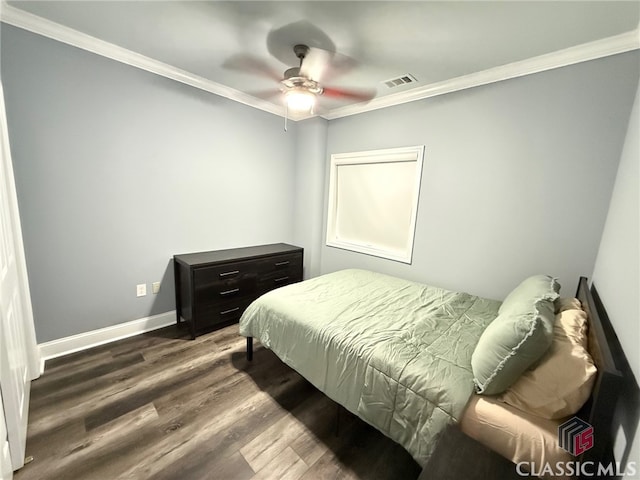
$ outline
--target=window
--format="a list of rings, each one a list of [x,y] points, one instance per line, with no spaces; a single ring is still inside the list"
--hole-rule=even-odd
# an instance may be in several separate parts
[[[407,263],[411,262],[424,150],[424,146],[416,146],[354,153],[337,154],[331,155],[327,234],[327,245]]]

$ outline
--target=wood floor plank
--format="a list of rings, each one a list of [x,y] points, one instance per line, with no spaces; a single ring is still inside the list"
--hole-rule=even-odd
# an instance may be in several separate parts
[[[312,465],[325,454],[328,448],[327,444],[337,433],[336,428],[338,405],[319,392],[309,398],[314,402],[308,402],[297,412],[293,412],[304,427],[300,436],[294,439],[291,443],[291,448],[304,460],[307,465]]]
[[[303,430],[301,434],[291,442],[291,447],[303,460],[308,465],[312,465],[325,454],[328,449],[327,445],[319,438],[315,432],[310,432],[307,430]],[[325,425],[329,425],[326,421]]]
[[[72,441],[67,440],[60,449],[56,451],[55,460],[50,456],[46,461],[37,452],[33,453],[34,461],[21,470],[19,474],[26,474],[26,478],[113,478],[117,473],[118,459],[123,453],[127,453],[121,458],[126,458],[142,439],[144,430],[152,427],[153,423],[157,420],[157,415],[152,405],[148,405],[92,432]],[[28,443],[29,451],[32,446]]]
[[[163,471],[159,476],[152,476],[152,480],[159,480],[163,479],[172,480],[176,479],[195,480],[221,479],[230,480],[251,480],[255,474],[238,451],[235,451],[223,459],[209,458],[201,459],[198,463],[186,465],[178,471],[174,471],[169,476],[165,476]]]
[[[164,379],[156,384],[143,389],[138,389],[134,392],[130,390],[126,395],[120,395],[116,398],[113,398],[85,418],[85,423],[87,430],[92,429],[162,397],[167,394],[175,390],[185,386],[190,386],[196,383],[200,383],[207,375],[216,370],[216,363],[204,362],[204,363],[185,370],[176,378],[174,378],[170,381]]]
[[[76,393],[75,387],[78,385],[102,376],[122,370],[128,367],[142,363],[145,360],[141,353],[133,353],[125,356],[121,356],[117,358],[112,358],[106,361],[101,357],[101,362],[88,368],[79,368],[75,370],[73,375],[62,375],[58,374],[55,379],[53,376],[47,376],[43,378],[43,382],[34,382],[37,386],[32,397],[34,405],[38,404],[40,394],[45,388],[49,391],[54,390],[61,392],[67,390],[74,390],[74,396]]]
[[[393,443],[379,432],[358,419],[342,427],[339,434],[327,439],[327,452],[315,462],[301,478],[305,480],[330,479],[338,478],[343,479],[381,478],[375,468],[376,461],[385,450],[393,447]],[[403,450],[403,457],[396,460],[401,463],[410,463],[420,470],[407,453]],[[397,478],[416,478],[419,475],[402,477],[392,474],[387,480],[393,480]]]
[[[21,470],[17,472],[18,476],[22,475],[26,478],[46,478],[46,476],[38,476],[37,471],[41,470],[46,472],[60,461],[69,449],[69,445],[75,443],[83,441],[86,437],[86,432],[84,428],[84,424],[82,420],[76,420],[63,423],[56,428],[48,431],[46,435],[36,436],[30,435],[28,430],[27,449],[27,455],[33,455],[34,461],[28,464]]]
[[[112,356],[110,351],[113,344],[105,344],[88,349],[76,352],[70,354],[49,359],[45,363],[45,373],[55,372],[59,368],[66,370],[78,365],[82,365],[85,361],[89,361],[104,355],[111,357]]]
[[[75,444],[71,443],[68,453],[59,466],[60,478],[86,476],[91,475],[100,476],[104,478],[113,477],[118,474],[118,462],[112,460],[118,457],[120,453],[136,447],[135,443],[144,438],[142,433],[146,431],[153,431],[158,419],[158,416],[153,404],[147,404],[137,409],[133,410],[114,420],[97,428],[87,436],[83,442]],[[130,435],[132,431],[136,431],[134,435]]]
[[[251,467],[257,472],[288,448],[291,442],[304,433],[302,428],[292,415],[287,415],[265,430],[240,450],[240,452]]]
[[[308,470],[308,466],[291,447],[287,447],[265,465],[261,468],[253,478],[253,480],[271,480],[275,479],[284,480],[297,480]]]
[[[162,472],[152,478],[164,479],[179,478],[183,471],[190,472],[189,476],[184,478],[211,478],[197,476],[197,472],[201,472],[205,469],[212,470],[223,468],[227,458],[235,453],[239,453],[239,449],[262,431],[287,414],[271,395],[256,389],[252,395],[243,395],[246,411],[234,416],[230,406],[223,403],[216,405],[228,415],[233,415],[233,421],[220,431],[216,432],[210,429],[210,436],[205,440],[193,445],[176,460],[163,467]],[[285,382],[283,388],[290,390],[293,382]],[[300,392],[305,390],[299,388],[295,389]],[[298,377],[298,384],[302,383]]]
[[[164,439],[154,443],[153,448],[146,449],[147,462],[143,465],[134,465],[129,469],[122,473],[123,476],[133,478],[146,478],[150,475],[157,475],[163,470],[175,463],[181,463],[184,456],[187,452],[201,444],[210,442],[214,444],[224,440],[224,433],[233,427],[234,420],[239,416],[246,415],[251,407],[241,403],[224,415],[214,415],[207,419],[201,417],[197,423],[185,423],[174,431],[168,432]],[[252,399],[259,405],[261,398]],[[255,397],[264,397],[264,394],[256,394]]]
[[[340,414],[340,433],[336,435],[337,406],[256,341],[253,363],[246,360],[244,338],[239,336],[236,324],[189,339],[187,331],[174,326],[47,362],[43,377],[33,382],[26,453],[35,459],[14,475],[17,480],[183,479],[187,480],[332,479],[416,479],[420,470],[406,451],[352,415]]]
[[[341,462],[335,453],[331,451],[328,451],[309,468],[300,478],[302,480],[357,480],[360,478],[345,465]]]
[[[75,373],[80,373],[86,370],[94,368],[100,365],[104,365],[109,363],[113,357],[109,349],[89,356],[86,354],[78,358],[74,361],[70,358],[68,362],[62,362],[63,357],[45,361],[45,370],[42,376],[32,383],[32,397],[51,392],[51,383],[62,378],[69,378],[70,372]],[[51,365],[56,359],[58,362]]]
[[[154,352],[167,352],[170,347],[178,347],[183,346],[190,341],[190,334],[186,328],[182,329],[175,326],[171,326],[149,332],[120,341],[109,344],[110,348],[110,352],[114,358],[123,355],[127,355],[132,353],[143,352],[147,359],[153,356]]]
[[[269,427],[242,448],[241,452],[247,461],[256,471],[260,470],[276,456],[289,446],[309,465],[316,461],[327,450],[320,438],[325,437],[336,424],[326,418],[334,419],[333,414],[337,411],[336,404],[316,390],[301,403],[295,407],[290,409],[291,413]]]
[[[228,433],[232,431],[237,434],[238,419],[252,417],[258,428],[265,428],[264,425],[269,425],[278,414],[265,416],[262,422],[256,412],[261,412],[271,405],[276,409],[280,406],[271,395],[255,387],[241,371],[234,375],[239,380],[244,379],[244,387],[238,380],[232,389],[223,384],[216,392],[206,389],[204,396],[194,395],[196,399],[189,409],[171,409],[174,415],[169,421],[178,426],[170,435],[154,444],[152,449],[148,449],[148,464],[143,472],[136,466],[123,474],[128,476],[145,478],[150,474],[157,475],[159,471],[171,468],[172,464],[183,464],[185,456],[201,445],[216,447],[226,442]],[[305,399],[296,393],[307,388],[296,373],[289,369],[288,371],[297,381],[280,381],[275,384],[275,398],[279,397],[277,388],[295,397]],[[242,401],[238,401],[239,392],[243,387],[253,390],[253,394],[240,394]],[[237,435],[237,442],[248,443],[248,439]],[[167,421],[167,410],[161,412],[162,418]],[[260,369],[268,369],[268,364],[260,365]],[[253,439],[252,430],[244,429]],[[279,416],[287,414],[280,409]],[[234,448],[239,449],[242,444],[236,444]]]
[[[209,367],[217,360],[216,353],[218,353],[214,340],[210,339],[207,343],[202,342],[191,345],[186,341],[177,351],[171,346],[166,356],[129,368],[124,368],[87,381],[72,389],[53,390],[32,404],[33,411],[30,415],[30,424],[35,431],[51,428],[50,422],[56,417],[51,414],[61,409],[65,410],[69,418],[82,418],[87,408],[97,409],[140,392],[156,387],[164,381],[179,380],[184,374],[197,367]]]

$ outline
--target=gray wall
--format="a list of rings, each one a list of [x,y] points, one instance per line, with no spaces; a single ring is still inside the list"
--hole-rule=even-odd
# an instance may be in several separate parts
[[[174,306],[170,257],[176,253],[284,241],[305,247],[305,277],[348,267],[367,268],[500,299],[524,276],[541,270],[560,277],[565,292],[573,292],[578,276],[592,272],[608,207],[638,77],[638,53],[630,53],[329,122],[319,119],[290,124],[288,133],[283,132],[281,118],[5,25],[2,29],[2,73],[38,339],[43,342],[172,310]],[[331,153],[424,144],[426,151],[413,262],[412,266],[324,246],[328,158]],[[161,294],[135,298],[135,284],[163,280]]]
[[[638,88],[634,103],[622,156],[618,170],[613,192],[592,278],[617,334],[636,380],[640,380],[640,354],[638,347],[640,340],[640,151],[639,137],[640,129],[640,88]],[[636,468],[640,463],[640,425],[636,430],[630,453],[629,461],[636,461]]]
[[[327,154],[422,144],[426,146],[412,266],[325,246],[321,258],[322,273],[348,267],[366,268],[493,298],[503,298],[523,277],[536,273],[547,273],[559,277],[565,293],[574,294],[579,275],[588,275],[593,268],[638,80],[638,53],[634,52],[589,62],[333,121],[329,123]]]
[[[8,122],[38,341],[43,342],[172,310],[174,306],[173,276],[170,261],[173,254],[293,240],[294,168],[296,124],[291,124],[287,134],[281,118],[3,24],[1,31],[2,80],[5,91]],[[135,285],[147,282],[149,295],[137,299]],[[160,295],[151,295],[150,282],[163,281]]]
[[[618,171],[592,278],[617,333],[635,376],[640,380],[640,351],[637,346],[640,341],[640,188],[640,148],[639,143],[640,121],[640,87],[634,102],[623,152]]]
[[[304,248],[304,278],[310,278],[320,274],[321,252],[324,238],[322,234],[324,210],[324,177],[327,164],[326,159],[326,146],[328,122],[318,117],[299,122],[297,131],[295,172],[294,243]]]

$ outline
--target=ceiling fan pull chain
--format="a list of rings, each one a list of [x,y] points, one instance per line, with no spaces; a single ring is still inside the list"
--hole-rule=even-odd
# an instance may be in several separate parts
[[[288,104],[289,103],[285,102],[285,118],[284,127],[284,131],[287,132],[288,113]]]

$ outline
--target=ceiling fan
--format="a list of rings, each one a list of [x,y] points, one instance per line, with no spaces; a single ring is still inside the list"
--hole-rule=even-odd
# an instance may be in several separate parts
[[[289,109],[297,111],[313,111],[317,98],[322,95],[329,97],[340,99],[355,100],[359,102],[371,100],[375,95],[375,90],[350,90],[321,86],[320,77],[322,71],[329,63],[332,53],[316,48],[312,49],[304,44],[298,44],[293,47],[294,53],[299,60],[299,66],[287,69],[284,73],[284,78],[280,80],[280,90],[284,95],[286,105]]]
[[[348,56],[337,53],[335,46],[331,40],[322,30],[310,23],[302,20],[271,31],[267,37],[267,46],[270,54],[285,64],[290,64],[294,58],[298,60],[298,65],[287,69],[282,76],[274,71],[268,63],[261,59],[251,55],[243,54],[234,55],[223,64],[224,67],[270,78],[280,84],[277,88],[251,94],[265,99],[281,95],[288,111],[316,113],[318,98],[325,97],[346,101],[364,102],[372,99],[376,93],[375,89],[344,89],[325,85],[326,79],[346,72],[354,67],[356,62]]]

